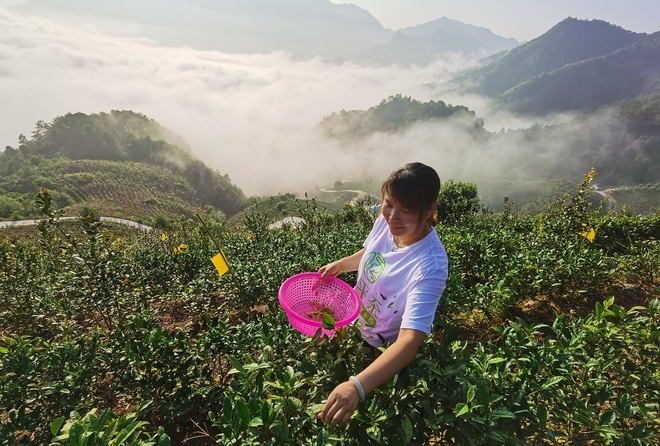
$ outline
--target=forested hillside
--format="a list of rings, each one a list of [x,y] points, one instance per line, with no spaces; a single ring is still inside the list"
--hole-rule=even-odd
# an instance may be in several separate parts
[[[494,210],[501,209],[504,197],[509,197],[523,213],[542,213],[546,204],[559,196],[594,166],[598,174],[598,180],[608,191],[601,199],[608,199],[611,209],[648,214],[656,212],[660,205],[652,194],[660,180],[660,93],[651,93],[615,103],[561,124],[489,132],[484,127],[484,121],[467,107],[438,101],[424,102],[397,94],[366,110],[341,111],[322,118],[319,127],[326,136],[346,145],[355,144],[358,151],[363,140],[378,133],[403,135],[406,130],[417,124],[457,126],[469,137],[462,140],[469,145],[458,156],[469,160],[471,151],[494,164],[506,155],[506,165],[515,166],[515,171],[502,168],[489,177],[464,178],[478,184],[485,205]],[[190,154],[190,149],[180,137],[141,114],[129,110],[89,115],[78,113],[60,116],[51,123],[38,122],[31,138],[20,135],[18,148],[8,147],[0,155],[0,219],[11,220],[36,217],[37,210],[31,201],[42,186],[51,190],[59,206],[65,206],[72,212],[85,207],[93,207],[106,216],[129,216],[144,223],[160,215],[192,214],[199,206],[218,210],[227,217],[234,216],[245,202],[244,193],[226,176],[209,168]]]
[[[531,182],[560,179],[569,180],[567,184],[575,184],[592,167],[596,168],[599,182],[611,187],[660,183],[660,93],[652,93],[604,106],[589,114],[583,114],[565,123],[550,125],[537,124],[523,129],[503,129],[497,133],[484,129],[484,120],[467,107],[448,105],[441,101],[423,102],[399,95],[392,96],[367,110],[342,111],[325,117],[319,125],[325,134],[346,144],[360,144],[361,140],[375,133],[393,133],[400,132],[416,124],[425,123],[434,126],[447,124],[449,118],[460,118],[471,145],[464,150],[478,152],[480,158],[495,161],[505,155],[507,165],[515,166],[515,170],[504,170],[493,173],[497,178],[506,181],[488,183],[498,185],[498,189],[489,189],[488,194],[491,198],[508,196],[508,180],[520,180]],[[527,193],[517,193],[524,203],[550,198],[545,192],[539,191],[539,196],[531,196]],[[481,177],[470,180],[484,185],[486,179]],[[529,209],[540,210],[538,203]]]
[[[593,111],[599,106],[649,93],[657,89],[660,72],[660,34],[635,33],[603,21],[595,20],[591,21],[568,18],[558,24],[541,36],[515,48],[497,60],[483,67],[454,78],[453,84],[465,91],[485,95],[494,99],[497,104],[515,112],[537,115],[544,115],[551,112],[575,110],[585,112]]]
[[[619,186],[649,183],[656,183],[660,181],[660,126],[656,117],[660,116],[659,95],[654,94],[604,107],[593,113],[582,115],[568,122],[554,125],[536,125],[526,129],[506,131],[492,135],[491,143],[496,146],[518,143],[529,145],[527,150],[519,152],[511,162],[515,165],[524,166],[525,172],[532,178],[575,178],[592,166],[599,172],[598,181],[610,186]],[[638,109],[631,105],[637,103]]]
[[[185,178],[163,167],[127,161],[122,162],[102,160],[72,160],[61,157],[49,159],[39,155],[24,156],[17,153],[2,170],[0,178],[0,220],[20,220],[40,217],[39,211],[33,203],[33,195],[43,187],[53,191],[56,205],[67,208],[67,215],[77,215],[84,209],[95,209],[100,215],[125,218],[141,222],[149,222],[156,216],[192,215],[201,204],[196,192]],[[4,175],[13,169],[13,173]]]
[[[152,215],[153,211],[173,211],[181,213],[199,206],[212,206],[228,216],[235,214],[245,197],[241,189],[232,183],[229,177],[211,169],[191,154],[190,149],[181,137],[161,126],[145,116],[131,111],[114,111],[96,114],[70,113],[56,118],[50,123],[38,122],[31,138],[20,135],[18,148],[7,147],[0,157],[0,218],[30,216],[28,203],[41,187],[51,188],[62,204],[70,205],[97,198],[102,209],[117,210],[126,207],[126,194],[131,194],[140,200],[133,213]],[[175,201],[167,205],[163,202],[168,196]],[[111,188],[113,184],[122,188],[121,193]],[[117,202],[113,204],[113,190],[117,196]],[[71,160],[91,160],[76,163]],[[99,192],[105,186],[105,195]]]
[[[601,56],[567,65],[556,70],[533,77],[519,84],[500,95],[497,100],[500,106],[527,114],[542,114],[570,110],[591,111],[602,105],[629,98],[652,91],[660,91],[660,32],[640,39],[631,45]]]
[[[378,105],[366,110],[344,110],[324,117],[318,126],[327,136],[345,141],[363,138],[377,132],[385,132],[392,133],[404,130],[416,123],[423,121],[434,121],[446,119],[452,117],[461,117],[473,122],[473,127],[476,135],[483,132],[483,120],[476,118],[474,111],[460,105],[454,106],[441,101],[422,102],[413,98],[397,94],[381,101]]]

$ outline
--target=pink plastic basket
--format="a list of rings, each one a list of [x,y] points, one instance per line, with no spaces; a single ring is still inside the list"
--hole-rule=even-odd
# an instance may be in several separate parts
[[[356,319],[360,313],[361,303],[357,294],[350,285],[340,279],[329,276],[320,284],[321,273],[307,272],[292,276],[283,282],[278,293],[279,302],[285,311],[288,319],[294,329],[305,335],[312,337],[321,328],[321,336],[333,337],[336,331],[324,329],[320,320],[313,320],[308,317],[322,308],[330,308],[335,322],[335,329],[347,325]]]

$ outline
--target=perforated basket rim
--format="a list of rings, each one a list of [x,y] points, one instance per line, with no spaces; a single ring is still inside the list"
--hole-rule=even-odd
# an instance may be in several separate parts
[[[322,322],[309,319],[296,313],[282,297],[283,291],[293,282],[303,278],[312,277],[320,278],[321,274],[317,272],[306,272],[297,274],[288,278],[282,283],[278,292],[278,299],[280,304],[284,309],[288,317],[317,328],[322,328]],[[324,280],[328,283],[333,283],[338,285],[347,290],[354,299],[356,304],[356,308],[350,316],[341,320],[335,321],[335,327],[340,327],[348,324],[354,321],[359,315],[361,308],[361,302],[355,290],[346,282],[334,276],[327,276]]]

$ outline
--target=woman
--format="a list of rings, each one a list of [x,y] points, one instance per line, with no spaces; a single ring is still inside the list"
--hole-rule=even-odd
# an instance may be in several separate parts
[[[357,323],[366,342],[375,347],[383,346],[381,338],[389,342],[389,346],[372,364],[348,381],[340,384],[330,393],[319,416],[324,422],[335,425],[344,425],[367,394],[393,377],[414,359],[425,338],[430,332],[439,300],[444,290],[448,272],[448,258],[435,230],[437,201],[440,189],[440,180],[434,169],[421,163],[409,163],[392,173],[382,186],[381,212],[360,251],[318,269],[323,278],[349,271],[358,271],[356,290],[362,301],[362,310]]]

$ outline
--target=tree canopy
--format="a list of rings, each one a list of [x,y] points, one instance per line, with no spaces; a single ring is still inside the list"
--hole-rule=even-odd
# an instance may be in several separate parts
[[[41,159],[98,160],[141,163],[164,168],[185,178],[196,193],[201,206],[213,206],[229,216],[236,213],[245,197],[241,189],[232,183],[228,176],[210,168],[193,156],[190,148],[180,136],[165,128],[146,116],[132,111],[112,111],[108,113],[87,115],[83,113],[70,113],[57,117],[50,123],[38,121],[30,139],[23,135],[19,137],[18,150],[10,147],[0,154],[0,175],[7,177],[24,168],[30,156],[34,156],[30,162]],[[52,186],[57,182],[44,177],[42,187]],[[15,193],[29,192],[19,187],[12,188]]]

